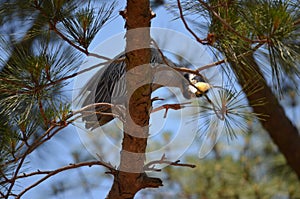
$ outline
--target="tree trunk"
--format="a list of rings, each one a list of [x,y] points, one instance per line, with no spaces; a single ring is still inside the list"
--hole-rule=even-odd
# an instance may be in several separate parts
[[[128,110],[125,117],[124,129],[120,164],[118,171],[114,176],[114,181],[111,190],[106,198],[117,199],[133,198],[138,191],[144,188],[151,187],[158,187],[162,185],[161,179],[148,177],[143,170],[145,159],[145,155],[149,130],[149,123],[151,103],[151,86],[149,83],[151,79],[151,68],[149,67],[150,59],[150,29],[151,13],[149,0],[128,0],[126,11],[123,12],[123,16],[126,20],[127,33],[126,34],[126,78],[127,100],[128,104],[126,106]]]
[[[286,160],[290,167],[294,170],[300,180],[300,138],[299,133],[297,129],[291,122],[286,115],[283,109],[279,103],[277,98],[274,94],[271,89],[267,84],[265,79],[261,75],[260,69],[255,60],[252,54],[242,57],[244,58],[243,62],[237,63],[233,61],[230,61],[231,66],[237,77],[239,82],[247,96],[249,102],[253,109],[254,113],[259,114],[263,114],[267,116],[263,119],[265,120],[260,120],[261,123],[281,152],[285,156]],[[251,86],[256,86],[254,87],[259,88],[253,93]],[[265,103],[258,105],[257,99]],[[255,85],[252,84],[255,82]]]

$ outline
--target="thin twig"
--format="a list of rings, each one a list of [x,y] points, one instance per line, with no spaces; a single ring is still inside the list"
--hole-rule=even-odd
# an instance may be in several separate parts
[[[173,69],[179,72],[188,73],[193,74],[197,76],[203,76],[196,70],[191,69],[189,68],[181,67],[177,67]]]
[[[46,126],[48,126],[49,122],[48,124],[48,119],[44,110],[42,102],[40,96],[38,96],[38,105],[41,115],[43,119],[45,127]]]
[[[184,17],[182,7],[180,1],[181,0],[177,0],[177,3],[179,10],[180,17],[185,27],[193,36],[196,40],[197,41],[202,44],[206,45],[209,44],[208,42],[199,38],[193,31],[194,30],[191,30],[186,21]]]
[[[16,180],[17,177],[20,170],[21,169],[24,162],[27,156],[28,155],[24,155],[21,159],[15,171],[14,172],[13,177],[9,180],[10,184],[9,189],[8,187],[7,192],[5,198],[9,198],[9,196],[11,192],[13,187],[14,187]]]
[[[23,178],[39,175],[47,175],[52,173],[63,168],[64,168],[68,167],[67,168],[72,169],[71,167],[75,165],[79,165],[80,164],[81,166],[85,166],[96,165],[95,163],[94,165],[94,162],[99,163],[97,162],[101,162],[104,164],[100,166],[103,166],[109,169],[109,170],[114,169],[112,165],[108,163],[105,163],[102,159],[99,161],[87,162],[83,162],[74,164],[67,165],[69,166],[62,167],[56,170],[48,170],[44,171],[38,170],[34,172],[28,173],[23,173],[15,178],[18,179]],[[98,163],[97,166],[98,165],[99,165]],[[66,170],[68,169],[64,169]]]
[[[174,67],[171,67],[169,63],[166,59],[166,58],[163,53],[159,47],[157,43],[154,39],[151,39],[151,41],[154,45],[158,51],[163,60],[164,63],[168,66],[172,68]]]
[[[195,71],[199,72],[203,70],[205,70],[212,67],[219,65],[226,62],[226,59],[222,59],[224,60],[217,61],[206,65],[200,67],[195,70]]]
[[[15,171],[13,177],[8,181],[11,183],[8,189],[7,190],[7,199],[11,191],[14,186],[16,179],[23,164],[28,154],[29,155],[35,149],[43,143],[46,142],[42,140],[39,144],[37,141],[35,143],[37,144],[34,144],[28,147],[26,151],[22,154],[20,158],[16,158],[13,160],[18,161],[16,160],[20,159],[20,161]],[[52,128],[52,126],[50,126],[48,130],[45,132],[50,132]],[[50,138],[51,137],[47,138],[50,139]]]
[[[62,172],[65,171],[77,168],[86,166],[91,167],[95,165],[103,166],[109,169],[110,170],[116,170],[113,168],[108,166],[108,164],[104,162],[100,161],[93,161],[89,162],[86,162],[71,164],[67,166],[51,171],[41,171],[34,172],[31,174],[27,174],[30,175],[36,175],[40,172],[40,174],[47,174],[47,175],[29,186],[29,187],[26,188],[16,196],[16,199],[18,199],[27,192],[31,189],[35,187],[50,177]],[[21,175],[20,178],[22,177]]]
[[[33,142],[35,143],[31,145],[31,146],[27,151],[27,155],[33,151],[37,148],[44,143],[49,140],[60,131],[68,126],[70,123],[61,122],[62,124],[61,126],[54,126],[59,128],[55,129],[55,131],[53,127],[54,132],[53,133],[49,132],[50,133],[44,134],[41,138],[40,136],[39,141]],[[59,125],[59,123],[57,124]]]
[[[108,61],[111,61],[112,59],[98,54],[94,53],[89,53],[88,56],[89,56],[101,59]]]
[[[78,72],[76,72],[68,76],[66,76],[62,78],[55,81],[53,81],[43,86],[43,88],[53,85],[66,80],[70,79],[87,72],[96,68],[103,65],[112,64],[110,63],[114,62],[118,63],[124,61],[124,58],[122,59],[123,58],[116,60],[109,59],[111,60],[97,64],[94,65],[88,68],[82,70]],[[101,57],[103,56],[98,55]]]
[[[184,163],[180,163],[179,164],[180,160],[174,161],[176,162],[166,160],[165,154],[164,153],[160,160],[155,160],[148,163],[144,165],[144,170],[147,171],[156,171],[158,172],[162,170],[160,169],[155,168],[155,165],[160,164],[166,164],[174,166],[178,166],[185,167],[195,168],[196,166],[196,165]]]
[[[183,105],[190,104],[192,103],[190,102],[185,102],[187,103],[173,104],[165,104],[156,108],[155,108],[150,112],[152,113],[165,109],[164,119],[165,118],[166,118],[168,110],[170,109],[177,110],[184,108],[186,107]]]
[[[205,70],[212,67],[222,64],[227,62],[227,59],[222,59],[224,60],[220,60],[206,65],[200,67],[195,70],[195,71],[199,72],[203,70]],[[263,43],[259,43],[250,50],[246,52],[240,54],[235,57],[240,58],[241,58],[241,57],[249,55],[251,53],[252,53],[257,50],[262,46],[265,44]]]
[[[300,24],[300,19],[297,19],[294,23],[293,22],[294,26],[296,26]]]
[[[166,111],[164,115],[164,119],[166,116],[169,108],[176,110],[181,109],[180,104],[166,104],[168,105],[164,105],[153,110],[153,112],[155,112],[159,110],[166,109]],[[178,67],[172,67],[173,69],[178,71],[180,72],[184,72],[194,74],[198,76],[201,76],[204,80],[205,78],[198,72],[200,71],[189,69],[190,68]],[[220,120],[224,120],[226,118],[222,115],[220,116],[217,110],[215,105],[209,98],[205,92],[204,94],[204,96],[211,105],[213,110],[217,116]],[[170,67],[170,66],[166,60],[165,61],[164,56],[157,43],[152,39],[153,44],[154,44],[158,51],[161,55],[163,57],[163,61]],[[188,80],[187,80],[191,86],[193,86],[197,91],[202,92],[202,91],[193,84]],[[207,68],[210,67],[212,66],[207,66]]]
[[[46,88],[53,85],[57,84],[61,82],[75,77],[89,71],[94,69],[100,66],[104,65],[109,64],[116,61],[116,62],[120,62],[124,60],[123,59],[119,59],[117,60],[109,61],[97,64],[94,65],[88,68],[82,70],[78,72],[76,72],[72,74],[61,78],[51,82],[44,85],[40,85],[39,87],[35,88],[35,89],[33,92],[31,87],[30,90],[26,91],[19,91],[15,94],[19,93],[20,95],[20,93],[24,94],[25,93],[30,94],[34,92],[37,92]],[[10,90],[8,90],[5,92],[10,92]],[[0,91],[4,91],[3,89]]]
[[[201,74],[195,70],[189,69],[190,68],[180,67],[176,67],[178,66],[174,67],[170,66],[170,65],[163,54],[163,53],[160,49],[156,41],[152,39],[153,40],[151,40],[161,56],[163,60],[163,61],[166,65],[179,72],[184,72],[197,75],[198,76],[200,75],[201,77]]]
[[[15,157],[14,159],[6,161],[5,163],[0,165],[0,166],[4,166],[15,162],[22,158],[25,154],[26,152],[23,153],[23,154],[18,157]],[[46,135],[57,126],[53,125],[51,125],[41,137],[40,135],[40,139]],[[35,142],[36,142],[39,140],[37,139]],[[32,143],[31,147],[33,145]]]
[[[75,44],[70,40],[55,27],[57,26],[49,21],[49,25],[51,30],[52,30],[60,37],[70,45],[81,52],[87,55],[89,55],[89,54],[88,50],[81,47]]]
[[[80,118],[84,115],[84,117],[88,117],[88,116],[96,114],[97,115],[102,115],[111,116],[120,119],[123,123],[124,121],[124,119],[120,116],[122,115],[121,106],[117,106],[113,104],[104,102],[102,102],[98,103],[90,104],[78,110],[74,111],[71,112],[68,116],[68,117],[67,121],[71,123]],[[92,108],[100,107],[101,106],[108,106],[109,108],[113,108],[113,107],[117,108],[114,110],[118,110],[118,114],[111,112],[106,112],[98,110],[88,110]],[[81,115],[74,118],[72,117],[78,114],[82,114]],[[71,118],[73,119],[69,120]]]
[[[95,108],[99,106],[107,106],[111,108],[114,106],[113,104],[104,102],[99,102],[101,103],[95,103],[87,105],[78,110],[74,111],[72,111],[72,116],[77,114],[82,113],[82,112],[92,108]]]

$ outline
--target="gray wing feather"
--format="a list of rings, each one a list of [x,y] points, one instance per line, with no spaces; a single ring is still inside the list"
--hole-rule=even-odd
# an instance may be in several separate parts
[[[84,100],[82,104],[83,107],[90,104],[103,102],[110,103],[112,102],[112,93],[114,96],[114,98],[122,97],[126,95],[125,79],[121,77],[125,74],[126,66],[125,61],[115,61],[110,64],[97,72],[86,85],[83,89],[83,92],[90,92]],[[114,118],[112,116],[97,114],[84,115],[82,119],[85,123],[86,128],[88,129],[92,128],[93,129],[108,122]],[[166,64],[165,62],[166,60],[171,67],[176,67],[178,66],[166,58],[163,58],[158,50],[151,48],[151,57],[150,64]],[[105,107],[98,107],[93,111],[100,111],[110,113],[112,109]],[[119,60],[126,57],[124,53],[115,58],[115,60]]]

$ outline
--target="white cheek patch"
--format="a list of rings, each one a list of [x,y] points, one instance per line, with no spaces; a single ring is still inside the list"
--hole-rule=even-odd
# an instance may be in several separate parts
[[[191,92],[195,94],[197,91],[197,90],[194,86],[190,85],[189,84],[189,89]]]

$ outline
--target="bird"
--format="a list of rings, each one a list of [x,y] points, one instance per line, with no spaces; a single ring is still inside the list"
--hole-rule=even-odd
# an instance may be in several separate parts
[[[124,98],[126,94],[126,89],[124,77],[126,70],[125,57],[125,53],[121,53],[121,54],[115,57],[112,62],[96,73],[89,81],[82,90],[81,95],[85,97],[81,106],[83,107],[87,106],[91,104],[100,103],[109,103],[116,104],[121,103]],[[180,88],[184,98],[190,99],[193,94],[197,97],[200,97],[207,93],[210,88],[211,88],[209,84],[201,74],[197,75],[186,73],[182,74],[182,78]],[[85,123],[85,128],[92,130],[100,126],[102,126],[108,123],[114,119],[111,106],[105,105],[102,106],[92,107],[88,110],[89,114],[83,114],[82,119]],[[163,56],[161,52],[155,48],[151,48],[151,56],[150,63],[152,67],[163,64],[163,65],[167,65],[173,68],[176,67],[180,67],[180,65],[176,64],[167,58]],[[88,92],[87,95],[82,93]]]
[[[195,94],[196,97],[201,97],[209,91],[212,87],[204,78],[203,76],[196,75],[192,74],[188,74],[188,77],[186,74],[185,78],[189,80],[190,84],[189,86],[188,84],[188,88],[191,93]]]

